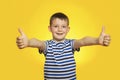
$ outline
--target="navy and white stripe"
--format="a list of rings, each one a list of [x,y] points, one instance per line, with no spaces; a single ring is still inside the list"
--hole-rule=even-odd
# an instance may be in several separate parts
[[[62,42],[57,42],[53,40],[50,40],[46,41],[46,50],[44,52],[46,59],[44,67],[44,76],[46,80],[57,80],[55,79],[60,80],[76,80],[76,64],[74,58],[74,51],[73,46],[74,40],[66,39]]]

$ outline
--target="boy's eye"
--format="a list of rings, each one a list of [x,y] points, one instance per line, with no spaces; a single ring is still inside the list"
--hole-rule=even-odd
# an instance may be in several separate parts
[[[56,28],[59,26],[54,26]]]
[[[63,26],[63,28],[66,28],[66,26]]]

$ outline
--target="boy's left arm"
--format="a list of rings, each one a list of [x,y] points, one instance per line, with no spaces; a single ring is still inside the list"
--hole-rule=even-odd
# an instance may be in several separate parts
[[[97,45],[108,46],[109,46],[110,42],[110,36],[107,34],[105,34],[105,30],[103,26],[102,31],[99,37],[97,38],[89,37],[85,37],[81,39],[75,40],[74,43],[74,47],[75,49],[83,46]]]

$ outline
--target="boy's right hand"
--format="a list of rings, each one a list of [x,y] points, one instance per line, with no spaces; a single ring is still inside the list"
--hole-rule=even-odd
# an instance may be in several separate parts
[[[28,47],[28,38],[27,37],[22,30],[22,29],[19,28],[18,30],[20,34],[20,35],[21,36],[17,37],[16,42],[19,49],[24,49],[22,48]]]

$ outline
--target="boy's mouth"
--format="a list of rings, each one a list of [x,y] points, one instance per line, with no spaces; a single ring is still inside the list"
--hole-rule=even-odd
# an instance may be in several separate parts
[[[58,35],[63,35],[63,33],[55,33]]]

